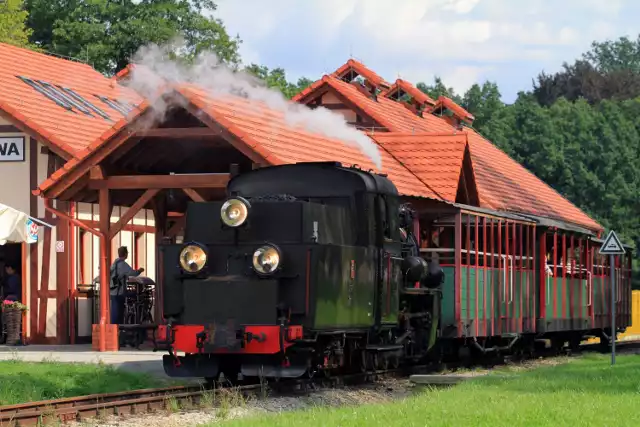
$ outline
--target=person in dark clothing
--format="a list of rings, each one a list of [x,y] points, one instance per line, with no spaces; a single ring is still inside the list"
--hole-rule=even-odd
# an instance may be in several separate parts
[[[119,324],[123,323],[124,308],[126,295],[126,286],[128,277],[134,277],[139,275],[145,270],[142,268],[135,270],[126,262],[128,255],[128,250],[125,246],[118,248],[118,257],[111,266],[110,271],[110,290],[111,312],[111,324]]]
[[[22,285],[20,277],[17,273],[14,266],[10,264],[5,264],[5,272],[6,274],[4,282],[4,298],[5,300],[21,302],[22,298]]]

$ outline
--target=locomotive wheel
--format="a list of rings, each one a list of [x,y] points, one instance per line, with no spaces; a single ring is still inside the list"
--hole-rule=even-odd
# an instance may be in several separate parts
[[[377,352],[373,352],[369,354],[369,359],[368,357],[369,362],[368,366],[370,370],[374,371],[378,369],[379,365],[379,356]]]
[[[360,354],[360,359],[358,362],[358,367],[360,372],[362,373],[366,373],[367,371],[367,367],[368,357],[367,353],[365,349],[363,349],[359,352]]]
[[[378,368],[382,370],[387,370],[389,366],[389,357],[391,356],[384,354],[382,354],[378,356]]]
[[[400,363],[400,357],[394,354],[392,355],[390,355],[388,359],[390,368],[392,369],[396,369],[398,368]]]

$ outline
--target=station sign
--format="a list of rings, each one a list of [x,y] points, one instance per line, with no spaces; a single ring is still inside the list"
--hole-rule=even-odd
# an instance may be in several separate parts
[[[21,162],[25,160],[25,137],[0,137],[0,162]]]

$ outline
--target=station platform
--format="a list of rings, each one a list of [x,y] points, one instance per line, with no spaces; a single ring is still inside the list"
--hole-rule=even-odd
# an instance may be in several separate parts
[[[0,360],[19,360],[29,362],[43,362],[84,363],[95,364],[102,363],[112,365],[117,368],[140,372],[144,372],[169,379],[164,372],[162,364],[162,356],[166,353],[147,350],[128,350],[124,349],[117,352],[99,352],[93,351],[90,344],[81,345],[52,345],[0,346]]]

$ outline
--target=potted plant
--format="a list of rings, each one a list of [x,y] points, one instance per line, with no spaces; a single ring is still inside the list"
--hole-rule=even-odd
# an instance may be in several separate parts
[[[5,300],[2,305],[3,323],[4,323],[7,336],[6,343],[8,345],[15,345],[20,343],[20,337],[22,322],[22,314],[27,310],[27,306],[19,302],[15,301]]]

